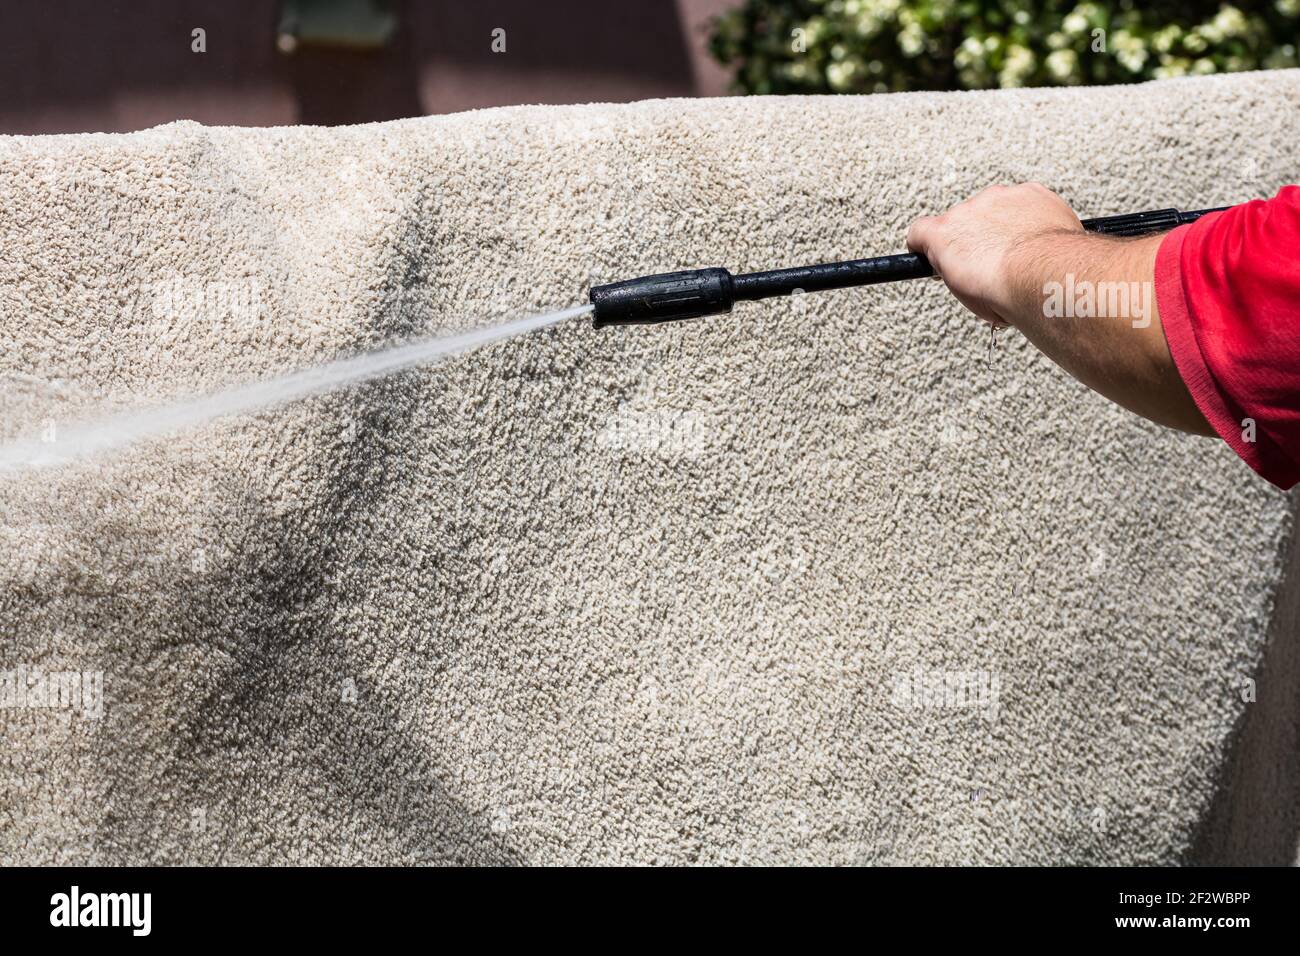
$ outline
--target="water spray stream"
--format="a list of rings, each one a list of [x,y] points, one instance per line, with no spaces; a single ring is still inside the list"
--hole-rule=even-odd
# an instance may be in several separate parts
[[[58,433],[56,441],[23,440],[0,446],[0,472],[55,466],[195,427],[225,416],[246,413],[333,390],[420,365],[428,365],[487,344],[540,329],[591,313],[593,306],[585,305],[457,334],[426,339],[381,349],[314,367],[204,395],[189,397],[167,405],[123,412],[99,420],[78,424]]]

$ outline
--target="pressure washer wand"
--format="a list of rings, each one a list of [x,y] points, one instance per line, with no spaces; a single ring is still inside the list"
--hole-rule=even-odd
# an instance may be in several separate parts
[[[591,288],[590,295],[595,329],[611,325],[647,324],[729,313],[736,301],[755,300],[801,292],[814,292],[933,276],[933,269],[924,256],[909,253],[736,275],[723,268],[709,268],[652,275]],[[1221,211],[1222,207],[1189,212],[1168,209],[1082,220],[1084,230],[1112,236],[1136,236],[1164,231],[1192,222],[1209,213]]]

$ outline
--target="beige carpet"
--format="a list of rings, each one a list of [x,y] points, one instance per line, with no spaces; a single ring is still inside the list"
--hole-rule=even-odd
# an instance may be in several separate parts
[[[1289,554],[1290,504],[1216,443],[1167,433],[1107,406],[1009,335],[987,363],[987,336],[931,281],[746,305],[731,317],[669,327],[594,331],[578,320],[424,370],[188,432],[86,466],[0,477],[0,661],[7,676],[0,775],[0,861],[7,863],[584,862],[1160,863],[1295,858],[1294,702],[1292,614],[1273,620]],[[50,437],[103,405],[130,407],[304,366],[381,342],[581,302],[589,285],[672,268],[718,265],[744,270],[899,251],[907,223],[993,182],[1038,179],[1060,190],[1082,215],[1233,203],[1300,179],[1300,71],[1102,89],[830,98],[763,98],[497,110],[343,129],[208,129],[186,122],[134,134],[0,139],[0,438]],[[39,701],[49,673],[77,676],[79,696]]]

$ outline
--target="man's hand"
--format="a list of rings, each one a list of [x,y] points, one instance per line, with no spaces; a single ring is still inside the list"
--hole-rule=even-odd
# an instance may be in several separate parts
[[[1121,405],[1156,422],[1200,434],[1214,434],[1185,387],[1165,341],[1154,292],[1154,264],[1163,236],[1121,239],[1087,233],[1067,203],[1042,185],[1030,183],[1012,187],[993,186],[938,216],[915,221],[906,236],[909,249],[925,256],[956,297],[975,315],[994,324],[1015,326],[1042,352],[1084,384]]]
[[[1084,233],[1080,221],[1068,204],[1040,183],[1026,183],[1018,186],[991,186],[939,216],[919,219],[909,229],[906,242],[910,251],[924,255],[952,292],[976,316],[998,326],[1015,325],[1015,313],[1025,307],[1027,297],[1037,297],[1037,290],[1024,288],[1028,279],[1017,259],[1028,251],[1029,240],[1053,234]]]

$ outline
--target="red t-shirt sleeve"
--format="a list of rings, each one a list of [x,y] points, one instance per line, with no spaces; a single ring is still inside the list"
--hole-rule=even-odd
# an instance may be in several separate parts
[[[1286,186],[1271,200],[1254,200],[1170,231],[1158,250],[1155,272],[1156,296],[1164,331],[1175,363],[1196,404],[1215,431],[1260,475],[1285,490],[1300,482],[1300,186]]]

